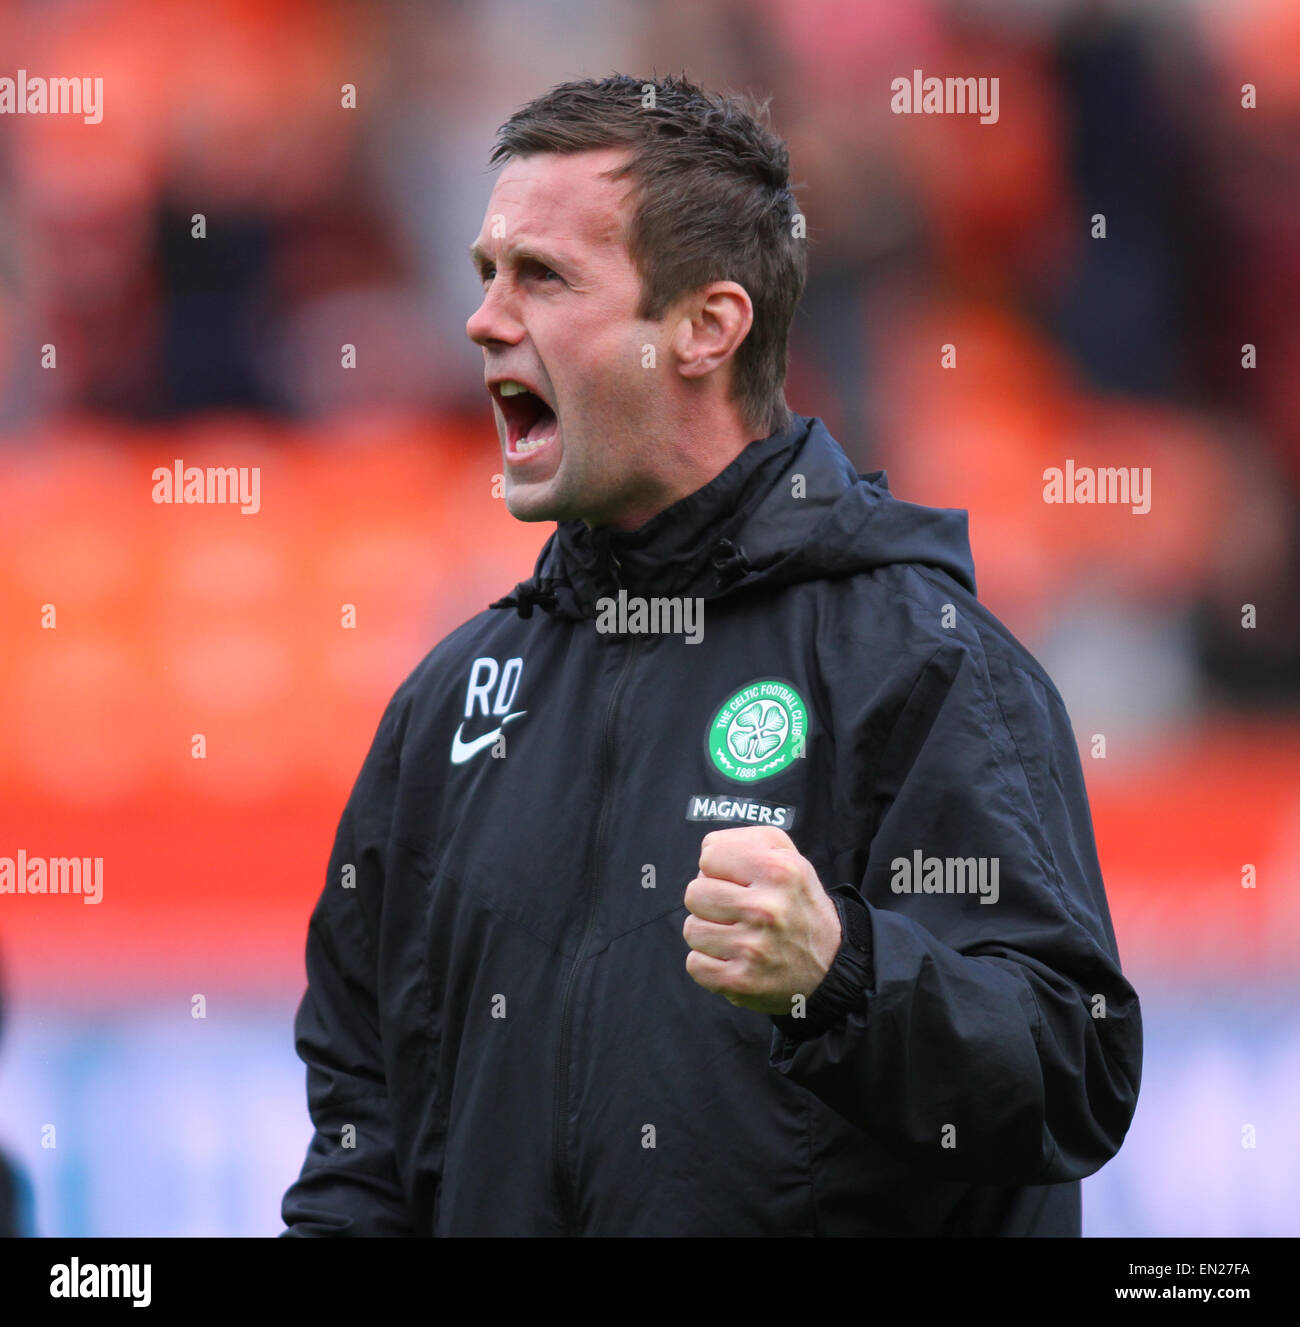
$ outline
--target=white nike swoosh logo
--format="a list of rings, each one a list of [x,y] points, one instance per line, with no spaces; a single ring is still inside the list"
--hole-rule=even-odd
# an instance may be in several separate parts
[[[497,728],[469,742],[462,742],[461,737],[463,723],[459,725],[453,740],[450,759],[453,764],[463,764],[478,752],[493,744],[500,735],[504,725],[513,719],[522,716],[527,711],[517,711],[505,716]]]

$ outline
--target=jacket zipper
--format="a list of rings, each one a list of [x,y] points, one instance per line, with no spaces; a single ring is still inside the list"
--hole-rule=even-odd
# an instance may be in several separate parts
[[[587,910],[583,933],[566,981],[562,1002],[560,1040],[556,1065],[553,1128],[553,1172],[564,1235],[574,1234],[577,1220],[573,1182],[564,1152],[564,1137],[569,1081],[569,1053],[572,1028],[571,998],[574,985],[594,924],[599,893],[598,880],[609,800],[608,791],[611,733],[619,699],[641,644],[640,638],[633,635],[621,669],[612,689],[603,719],[599,761],[601,799],[586,869]]]

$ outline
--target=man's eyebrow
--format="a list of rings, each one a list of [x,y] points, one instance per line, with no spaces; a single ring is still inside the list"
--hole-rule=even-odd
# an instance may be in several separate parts
[[[507,256],[512,257],[516,260],[531,261],[556,270],[573,266],[568,259],[561,257],[553,257],[530,245],[524,245],[518,248],[507,248]],[[469,248],[468,252],[475,269],[481,273],[484,267],[493,263],[494,259],[475,241]]]

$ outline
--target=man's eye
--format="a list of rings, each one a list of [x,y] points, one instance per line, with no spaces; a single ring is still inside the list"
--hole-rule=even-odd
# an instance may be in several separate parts
[[[538,265],[535,269],[540,278],[544,281],[551,279],[562,282],[563,278],[552,269]],[[495,268],[487,265],[480,273],[482,283],[486,285],[495,275]]]

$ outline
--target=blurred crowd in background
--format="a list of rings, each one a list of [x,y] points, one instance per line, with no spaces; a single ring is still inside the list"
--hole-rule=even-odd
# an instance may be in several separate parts
[[[1242,1119],[1287,1130],[1300,1074],[1293,994],[1300,857],[1300,201],[1300,7],[1291,0],[915,0],[369,0],[69,0],[0,5],[0,75],[102,76],[103,120],[0,115],[0,847],[105,856],[102,906],[3,901],[0,936],[11,992],[1,1131],[31,1172],[41,1233],[275,1233],[277,1202],[310,1132],[290,1032],[306,925],[338,814],[388,695],[438,638],[526,576],[549,529],[512,522],[491,487],[501,463],[478,349],[464,331],[482,293],[467,257],[494,179],[486,164],[498,125],[544,88],[577,76],[681,74],[708,88],[768,97],[809,232],[809,285],[791,337],[790,406],[824,419],[862,471],[884,468],[898,497],[969,510],[980,596],[1039,656],[1063,691],[1080,739],[1120,948],[1148,1014],[1148,1074],[1130,1144],[1084,1195],[1088,1233],[1294,1233],[1298,1166],[1236,1145]],[[152,467],[261,465],[262,512],[158,507],[149,500]],[[1152,469],[1150,512],[1045,504],[1042,471],[1067,463]],[[1000,117],[892,114],[889,84],[912,73],[1000,79]],[[1246,978],[1284,990],[1272,1015],[1238,994]],[[207,1024],[190,1022],[191,993],[216,991]],[[59,1153],[41,1149],[40,1128],[64,1120]],[[342,603],[356,605],[358,631],[339,631]],[[1106,760],[1086,759],[1096,733],[1111,739]],[[1239,888],[1247,860],[1270,888]],[[58,631],[39,630],[45,603],[59,608]]]
[[[1167,532],[1144,575],[1082,609],[1041,569],[1070,566],[1068,522],[1044,520],[1000,547],[982,583],[1015,603],[1021,627],[1042,642],[1083,614],[1093,628],[1175,619],[1174,658],[1152,641],[1130,671],[1133,688],[1151,683],[1150,714],[1203,701],[1202,681],[1228,703],[1293,702],[1300,691],[1300,236],[1300,10],[1286,0],[1146,5],[1074,1],[892,4],[882,0],[639,0],[620,3],[322,3],[317,0],[219,0],[205,4],[120,2],[11,6],[0,12],[0,47],[40,69],[103,72],[108,113],[95,131],[52,115],[0,134],[3,311],[0,315],[0,422],[21,439],[83,412],[143,423],[231,409],[299,422],[379,410],[486,419],[480,352],[463,335],[479,291],[464,254],[492,182],[484,167],[496,126],[529,96],[570,74],[685,70],[704,86],[771,94],[774,125],[787,138],[810,237],[810,284],[793,335],[789,399],[800,412],[821,415],[864,470],[884,464],[915,499],[972,507],[972,482],[995,489],[1037,477],[1027,460],[1097,446],[1155,469],[1155,527],[1174,493],[1206,503],[1196,527]],[[912,68],[1001,78],[1001,119],[892,115],[886,89]],[[1231,605],[1244,596],[1259,608],[1258,628],[1244,638]],[[1126,567],[1129,555],[1108,536],[1088,557]],[[33,372],[38,344],[59,345],[59,372]],[[936,373],[942,343],[958,346],[958,374]],[[338,346],[358,345],[357,370],[339,372]],[[356,110],[341,110],[342,83],[356,85]],[[206,239],[191,238],[194,213],[205,215]],[[1257,368],[1241,367],[1245,343],[1257,347]]]

